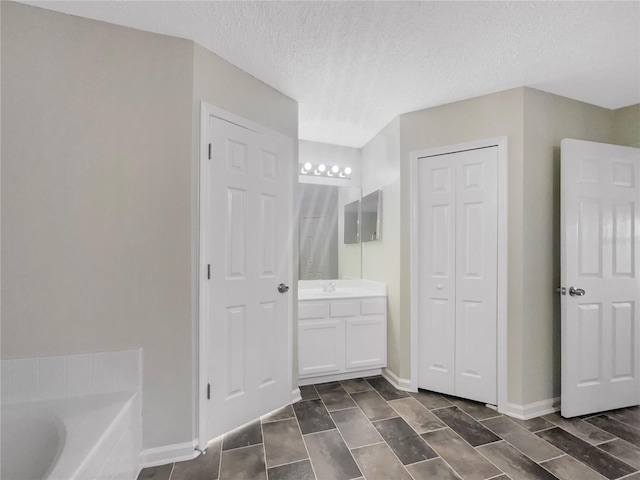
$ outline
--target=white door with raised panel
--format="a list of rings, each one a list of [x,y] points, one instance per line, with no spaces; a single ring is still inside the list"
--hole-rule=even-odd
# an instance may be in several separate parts
[[[640,267],[639,251],[640,235],[640,149],[568,139],[561,142],[561,247],[562,311],[561,344],[562,365],[561,414],[570,417],[640,404],[640,284],[638,274]]]
[[[497,402],[497,217],[497,171],[498,147],[488,147],[418,159],[419,185],[418,217],[419,231],[419,280],[420,288],[418,304],[419,326],[419,370],[418,387],[493,404]]]
[[[279,292],[279,284],[288,285],[291,279],[290,254],[291,210],[290,206],[291,174],[291,148],[287,140],[236,117],[230,121],[213,112],[203,117],[210,146],[210,160],[201,160],[201,216],[201,226],[204,230],[201,257],[203,265],[201,304],[208,355],[206,379],[210,386],[206,410],[207,437],[211,439],[290,402],[291,390],[290,294]]]

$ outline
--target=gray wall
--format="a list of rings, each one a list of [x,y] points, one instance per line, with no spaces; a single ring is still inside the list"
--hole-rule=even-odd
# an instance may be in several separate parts
[[[291,171],[294,188],[292,199],[296,198],[297,181],[298,145],[298,103],[201,46],[194,44],[193,55],[193,80],[191,149],[191,265],[192,323],[193,331],[192,364],[195,372],[198,360],[196,346],[197,341],[198,271],[198,188],[200,121],[200,110],[202,101],[206,102],[247,119],[293,139],[294,146],[293,165]],[[293,276],[290,290],[292,298],[292,318],[297,319],[297,242],[293,242],[291,255]],[[297,322],[293,321],[293,365],[292,382],[297,387]],[[194,398],[194,407],[192,420],[195,426],[197,415]],[[298,239],[296,223],[291,237]],[[195,384],[192,389],[195,393]]]
[[[389,370],[398,376],[401,369],[401,359],[406,353],[401,349],[409,347],[400,340],[406,338],[409,325],[401,320],[400,265],[398,261],[401,252],[400,205],[401,188],[400,173],[400,121],[397,116],[362,148],[363,166],[363,196],[379,189],[382,193],[381,226],[381,240],[362,243],[362,266],[363,278],[387,283],[387,365]]]
[[[406,114],[400,116],[402,175],[401,204],[398,212],[402,219],[400,290],[402,297],[397,345],[389,345],[389,352],[400,352],[399,365],[390,360],[390,368],[401,378],[410,378],[410,282],[409,247],[410,231],[409,180],[409,155],[413,151],[465,142],[478,139],[507,135],[509,143],[508,186],[509,203],[508,310],[508,402],[523,405],[552,398],[560,394],[559,300],[554,290],[560,279],[559,250],[559,171],[560,140],[567,137],[599,142],[637,145],[640,140],[640,109],[637,105],[613,111],[528,88],[520,88]]]
[[[200,100],[204,100],[297,139],[297,103],[190,41],[167,37],[2,1],[2,261],[2,359],[144,347],[144,418],[143,449],[190,441],[194,438],[195,415],[193,375],[196,358],[198,149]]]
[[[144,448],[191,440],[191,319],[189,250],[191,123],[193,45],[186,41],[147,33],[4,1],[2,11],[2,358],[11,358],[144,348]]]
[[[508,267],[509,284],[508,289],[508,364],[509,386],[508,396],[510,402],[522,403],[522,377],[523,359],[520,353],[523,347],[523,240],[522,236],[523,214],[523,89],[519,88],[406,114],[400,116],[401,155],[402,161],[401,217],[402,221],[401,266],[401,318],[403,324],[399,350],[402,354],[399,376],[409,379],[410,373],[410,271],[409,255],[410,249],[410,204],[409,187],[410,153],[414,151],[504,135],[508,135],[508,178],[509,200],[508,226],[509,244]]]
[[[527,294],[523,296],[523,403],[527,404],[555,397],[560,395],[560,297],[555,292],[555,287],[560,285],[560,142],[564,137],[613,144],[614,116],[613,111],[529,88],[524,88],[524,189],[523,246],[524,288]]]
[[[636,104],[628,107],[618,109],[614,111],[614,143],[619,145],[640,147],[640,104]]]

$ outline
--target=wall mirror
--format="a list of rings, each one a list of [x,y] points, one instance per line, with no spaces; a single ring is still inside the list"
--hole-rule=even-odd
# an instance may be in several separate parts
[[[361,236],[362,242],[366,242],[380,240],[381,224],[382,191],[376,190],[362,198],[361,207]]]
[[[346,187],[308,183],[299,183],[298,188],[299,224],[299,280],[361,279],[361,246],[359,242],[358,217],[361,195],[361,189],[357,187]]]
[[[361,201],[357,200],[356,201],[349,203],[344,206],[344,244],[354,244],[359,243],[359,235],[360,237],[359,226],[360,202]]]

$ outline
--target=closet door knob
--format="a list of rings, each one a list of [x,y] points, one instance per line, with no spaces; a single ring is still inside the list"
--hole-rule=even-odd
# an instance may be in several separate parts
[[[442,284],[438,284],[436,287],[437,290],[441,290],[443,289],[443,285]]]

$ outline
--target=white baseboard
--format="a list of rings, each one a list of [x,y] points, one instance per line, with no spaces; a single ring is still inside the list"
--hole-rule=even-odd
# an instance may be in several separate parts
[[[403,391],[411,392],[412,391],[417,391],[411,389],[410,380],[408,379],[401,379],[390,370],[388,368],[384,368],[381,373],[384,378],[388,381],[397,389]]]
[[[547,414],[556,412],[560,410],[560,397],[553,398],[522,405],[511,403],[507,403],[507,409],[499,412],[522,420],[527,420]]]
[[[169,445],[143,450],[140,455],[140,464],[141,468],[156,466],[176,462],[190,460],[196,458],[200,453],[194,449],[199,442],[195,439],[190,442]]]
[[[381,375],[381,368],[375,368],[375,369],[346,372],[338,374],[327,375],[299,378],[298,382],[300,386],[310,385],[335,381]]]
[[[297,388],[292,391],[291,400],[291,402],[292,404],[297,402],[301,400],[302,399],[300,390],[301,389]]]

